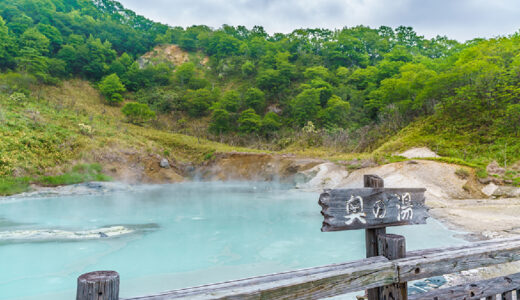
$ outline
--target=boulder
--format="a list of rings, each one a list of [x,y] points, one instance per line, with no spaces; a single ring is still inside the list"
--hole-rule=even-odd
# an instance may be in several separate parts
[[[170,165],[167,159],[163,158],[162,158],[160,162],[160,167],[163,168],[169,169],[170,167]]]
[[[510,198],[515,198],[520,197],[520,188],[516,187],[508,186],[499,186],[493,193],[492,195],[495,197]]]
[[[481,190],[485,195],[489,196],[489,197],[493,195],[498,188],[499,187],[492,182],[490,182]]]

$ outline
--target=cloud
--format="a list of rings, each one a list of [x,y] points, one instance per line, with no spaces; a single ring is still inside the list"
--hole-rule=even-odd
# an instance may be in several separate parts
[[[367,25],[373,27],[384,25],[395,27],[401,25],[412,26],[420,34],[429,38],[438,35],[443,35],[463,41],[477,37],[490,37],[515,33],[520,27],[520,1],[516,0],[353,0],[145,0],[119,0],[124,6],[154,20],[174,26],[190,26],[196,24],[202,24],[217,28],[223,24],[234,25],[244,25],[250,28],[255,25],[262,25],[269,33],[280,32],[286,33],[299,28],[341,28],[345,26]]]

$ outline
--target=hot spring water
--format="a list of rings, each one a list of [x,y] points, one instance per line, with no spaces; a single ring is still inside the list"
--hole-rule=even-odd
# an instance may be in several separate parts
[[[0,300],[13,299],[42,299],[67,300],[75,298],[76,278],[83,273],[96,270],[117,270],[121,277],[121,297],[151,294],[173,289],[358,259],[365,257],[364,234],[363,230],[326,233],[320,233],[322,218],[318,201],[319,194],[295,190],[288,187],[266,183],[208,183],[200,182],[155,186],[139,186],[128,192],[105,195],[73,196],[0,200]],[[388,230],[393,233],[405,234],[409,250],[459,244],[463,242],[453,237],[453,233],[434,221],[426,225],[406,226]]]

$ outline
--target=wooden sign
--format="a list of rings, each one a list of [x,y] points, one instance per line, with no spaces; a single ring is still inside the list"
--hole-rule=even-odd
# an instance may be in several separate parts
[[[319,204],[323,207],[321,212],[325,219],[321,230],[325,232],[345,230],[378,228],[382,227],[393,226],[417,224],[425,224],[428,217],[428,209],[425,205],[424,188],[361,188],[357,189],[338,189],[326,190],[320,195]]]

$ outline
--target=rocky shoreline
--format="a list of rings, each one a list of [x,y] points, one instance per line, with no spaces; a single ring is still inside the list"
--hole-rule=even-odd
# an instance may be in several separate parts
[[[427,203],[432,217],[446,225],[450,229],[463,232],[460,237],[469,241],[507,237],[520,234],[520,188],[500,186],[494,182],[483,182],[472,175],[462,178],[458,174],[461,166],[435,161],[417,159],[383,165],[378,165],[369,160],[342,162],[332,162],[319,159],[300,158],[290,155],[255,154],[247,153],[228,153],[219,155],[197,167],[190,166],[174,169],[184,176],[184,180],[221,181],[243,180],[252,181],[277,181],[292,185],[296,188],[317,192],[325,188],[347,188],[362,187],[364,174],[377,174],[385,180],[385,187],[425,187]],[[0,201],[39,197],[86,195],[98,195],[131,191],[134,184],[122,182],[92,182],[52,188],[33,186],[31,192],[0,198]],[[412,285],[418,291],[449,285],[456,285],[517,272],[520,267],[520,263],[511,263],[490,268],[473,270],[441,276],[432,282],[421,281]],[[95,230],[81,235],[93,238],[103,238],[107,233]],[[168,169],[167,161],[159,160],[154,168]],[[176,176],[174,180],[159,181],[161,183],[169,183],[183,181]],[[125,228],[113,232],[129,234]],[[57,233],[66,236],[74,236],[74,233]],[[48,232],[35,234],[44,237]]]

